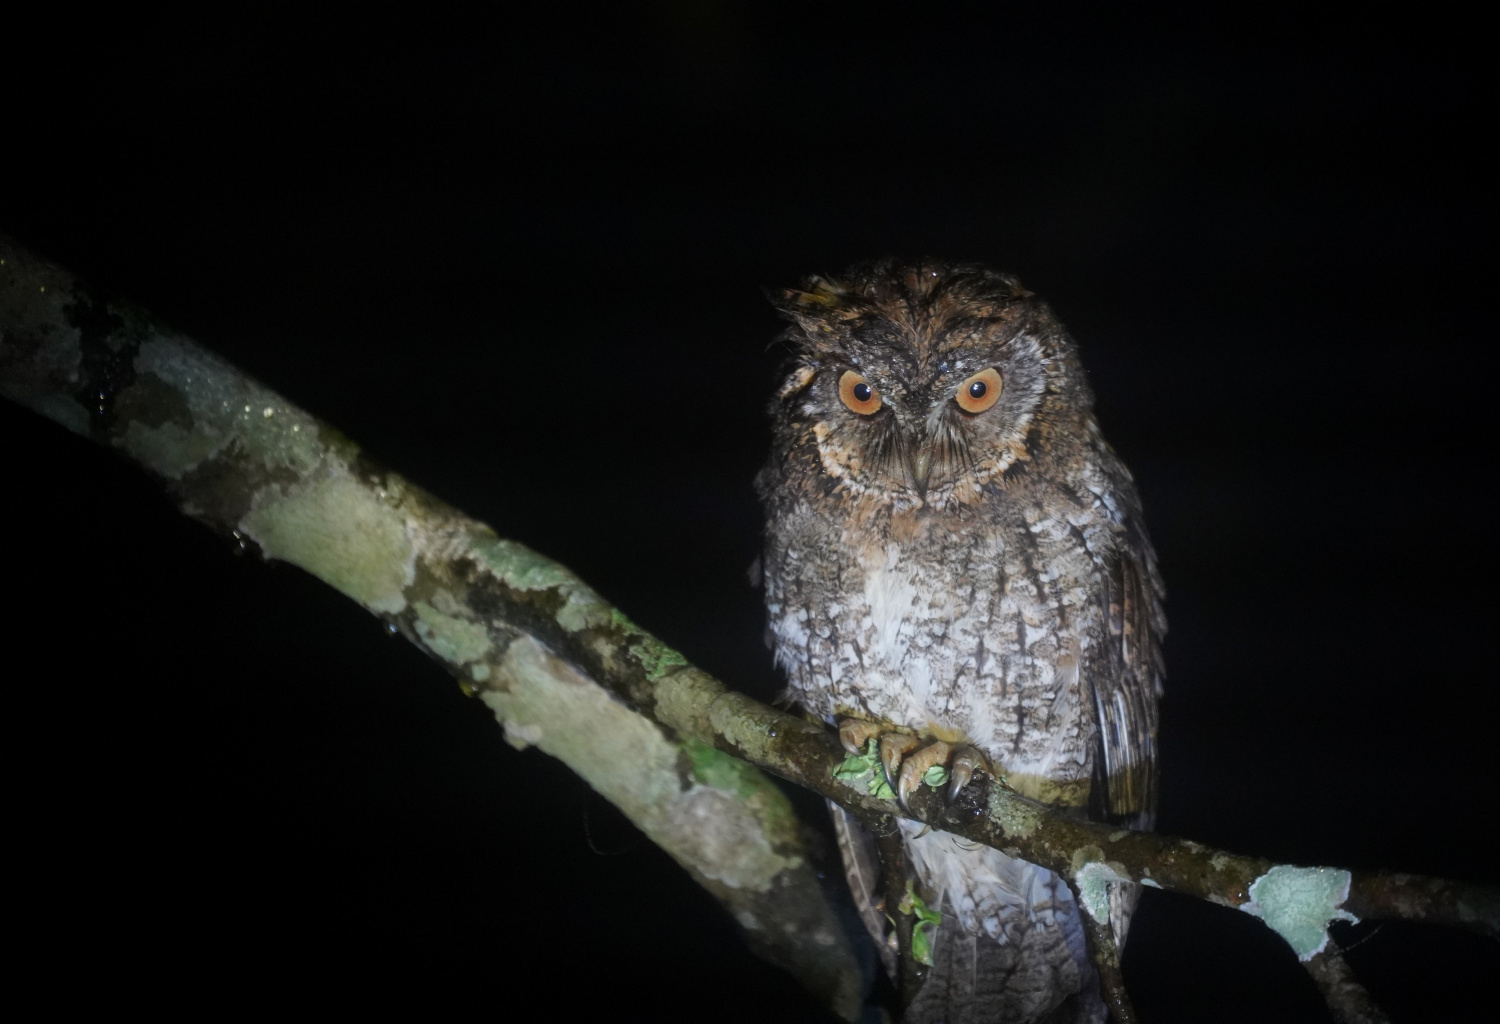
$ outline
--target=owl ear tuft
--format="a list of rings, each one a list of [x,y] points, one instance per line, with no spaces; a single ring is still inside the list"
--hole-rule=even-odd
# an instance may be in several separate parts
[[[825,311],[837,309],[844,305],[848,294],[847,288],[841,283],[817,275],[808,279],[804,289],[793,288],[768,290],[767,294],[772,304],[784,312],[797,316],[815,315]]]
[[[798,393],[807,387],[816,374],[816,370],[813,366],[801,365],[794,368],[789,374],[777,392],[777,400],[784,400]]]

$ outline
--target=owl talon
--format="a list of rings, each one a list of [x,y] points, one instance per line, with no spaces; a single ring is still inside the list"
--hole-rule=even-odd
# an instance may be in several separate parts
[[[916,736],[905,733],[888,732],[880,736],[879,747],[880,758],[888,783],[895,789],[898,779],[898,771],[907,754],[921,744]],[[904,808],[904,798],[902,804]]]
[[[895,786],[901,807],[906,808],[908,795],[916,790],[923,782],[924,777],[932,767],[946,765],[954,749],[951,745],[942,741],[936,741],[907,757],[902,763],[900,769],[899,780]]]
[[[842,746],[851,754],[859,754],[863,752],[869,739],[879,734],[881,730],[880,726],[862,719],[846,718],[839,722],[839,735]]]
[[[949,781],[945,800],[950,803],[970,781],[976,769],[990,770],[989,761],[981,751],[969,744],[952,744],[937,740],[924,746],[917,736],[907,732],[885,731],[885,727],[862,719],[844,718],[837,723],[841,745],[852,754],[859,754],[866,750],[870,739],[878,737],[878,754],[887,782],[896,793],[902,807],[906,809],[908,796],[927,780],[933,768],[945,768]],[[945,781],[939,774],[930,783],[935,788],[943,785]]]
[[[955,748],[953,758],[949,767],[950,777],[947,799],[950,804],[971,780],[975,770],[980,768],[993,774],[986,756],[973,745],[963,744]]]

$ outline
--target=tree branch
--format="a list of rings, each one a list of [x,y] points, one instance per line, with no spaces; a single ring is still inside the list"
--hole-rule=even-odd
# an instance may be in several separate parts
[[[860,1004],[858,967],[810,868],[785,797],[747,761],[833,800],[873,826],[897,812],[894,804],[834,775],[845,753],[827,730],[730,691],[612,607],[566,568],[490,530],[374,462],[347,438],[199,346],[125,306],[103,300],[57,269],[0,237],[0,393],[124,454],[159,478],[184,511],[216,531],[309,571],[355,600],[439,661],[466,690],[492,708],[511,744],[537,746],[565,762],[614,803],[729,909],[759,953],[792,971],[834,1011],[851,1018]],[[1448,924],[1500,937],[1500,888],[1405,875],[1296,868],[1171,837],[1073,820],[1020,797],[998,780],[979,780],[950,806],[925,787],[911,802],[909,817],[1057,871],[1074,886],[1086,914],[1107,921],[1107,887],[1124,880],[1177,891],[1256,914],[1283,936],[1306,963],[1324,948],[1330,919],[1393,917]],[[1095,952],[1109,991],[1123,997],[1112,943]]]
[[[1367,991],[1358,981],[1340,952],[1325,949],[1302,963],[1318,987],[1335,1020],[1340,1024],[1390,1024],[1390,1019],[1379,1007]]]
[[[1109,922],[1096,920],[1089,912],[1081,913],[1090,956],[1100,976],[1101,992],[1114,1024],[1136,1024],[1137,1018],[1125,987],[1121,970],[1119,950]],[[1075,884],[1075,898],[1080,896]]]

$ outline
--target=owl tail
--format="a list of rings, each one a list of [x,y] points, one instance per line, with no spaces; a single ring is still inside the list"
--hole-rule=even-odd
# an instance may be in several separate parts
[[[933,950],[933,964],[922,987],[903,1017],[905,1024],[984,1024],[1020,1022],[1031,1024],[1105,1024],[1108,1018],[1092,965],[1077,963],[1063,938],[1053,929],[1022,930],[1016,939],[1000,943],[984,933],[967,932],[953,915],[946,913]]]
[[[920,834],[922,825],[904,821],[905,841],[913,867],[925,887],[937,895],[943,915],[932,950],[933,965],[903,1019],[908,1024],[976,1024],[983,1022],[1042,1024],[1103,1024],[1109,1018],[1087,950],[1078,908],[1066,883],[1051,871],[982,846],[972,846],[939,831]],[[857,905],[868,906],[876,899],[868,836],[859,823],[833,806],[836,828]],[[878,946],[886,952],[883,915],[864,915]]]

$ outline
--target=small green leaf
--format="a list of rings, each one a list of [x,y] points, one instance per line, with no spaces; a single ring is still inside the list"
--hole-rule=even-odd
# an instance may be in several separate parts
[[[868,758],[862,755],[851,755],[834,770],[834,777],[841,780],[850,781],[856,781],[871,773],[872,767]]]
[[[943,765],[933,765],[924,773],[923,782],[930,787],[937,788],[948,782],[949,772]]]
[[[913,914],[916,918],[913,927],[911,942],[912,957],[919,962],[929,966],[933,964],[932,955],[932,939],[931,930],[941,924],[942,914],[930,908],[915,892],[913,885],[909,880],[906,893],[897,908],[902,912]]]
[[[909,882],[907,897],[902,902],[906,912],[913,913],[921,922],[929,924],[936,924],[941,922],[942,914],[938,911],[931,909],[915,892]],[[905,907],[909,899],[910,904],[909,909]]]
[[[894,793],[884,778],[884,773],[880,766],[877,742],[873,738],[866,744],[865,753],[850,755],[834,770],[833,777],[851,784],[867,780],[868,791],[879,799],[894,799]]]
[[[931,945],[931,940],[927,933],[927,927],[925,922],[920,922],[914,927],[911,940],[912,956],[917,962],[929,966],[933,966],[933,961]]]

